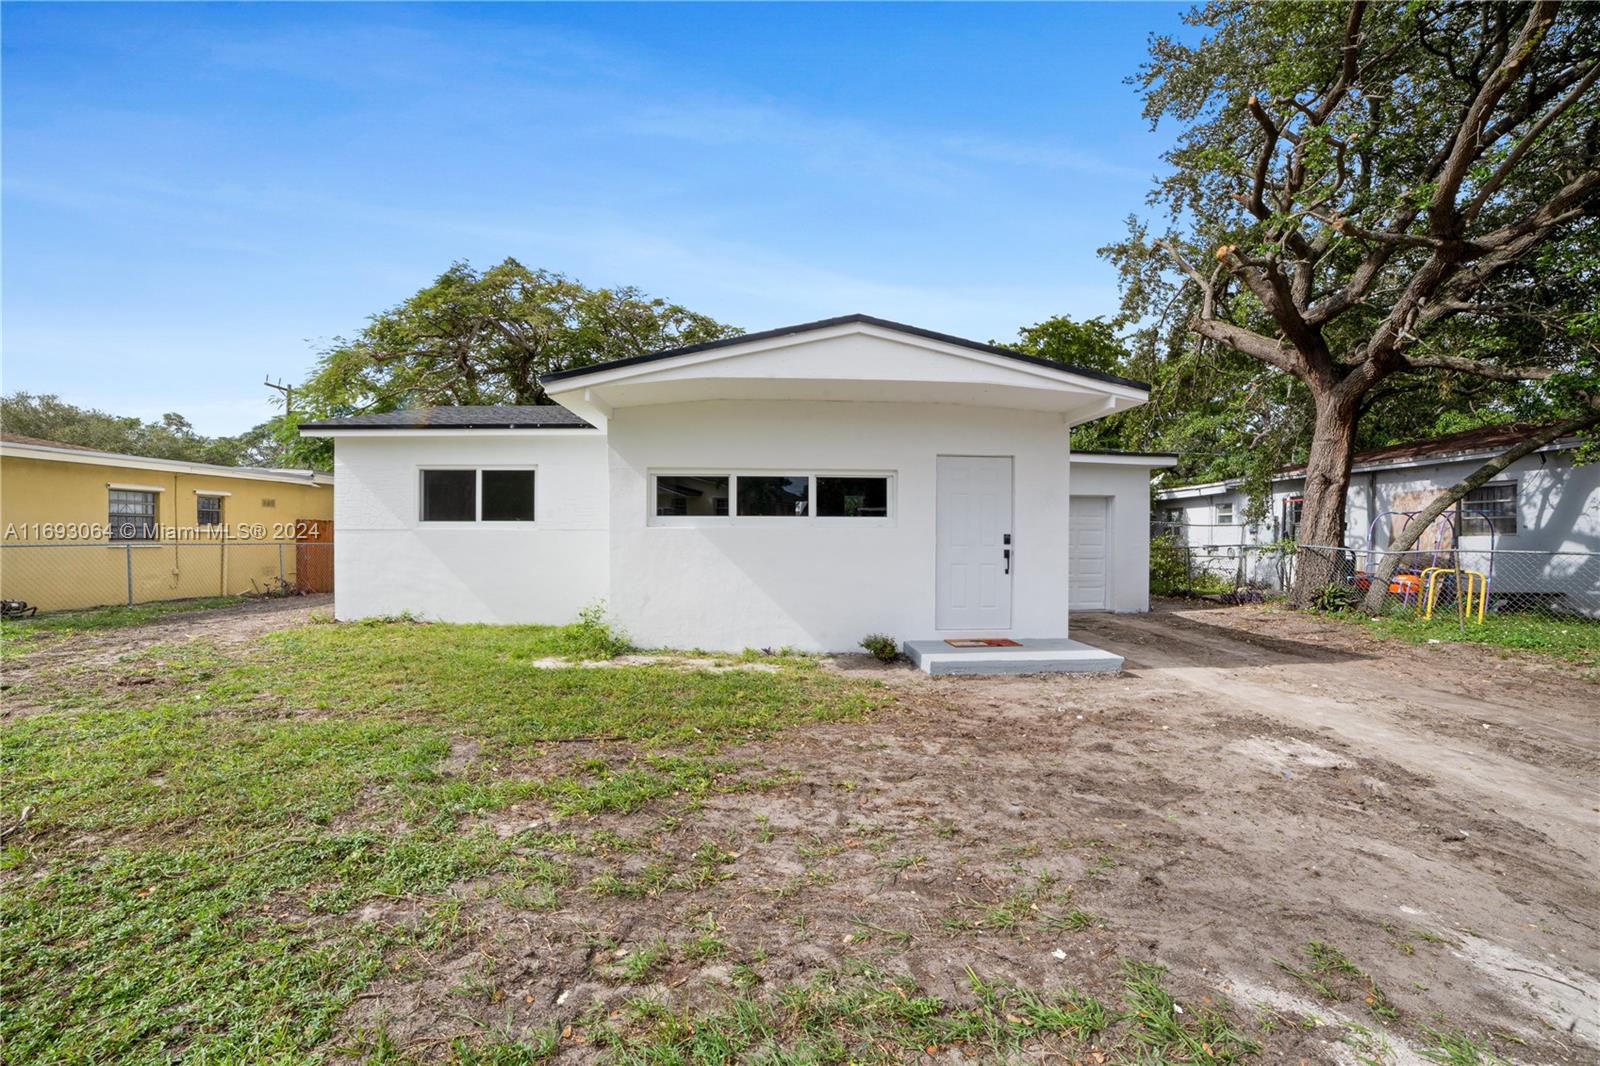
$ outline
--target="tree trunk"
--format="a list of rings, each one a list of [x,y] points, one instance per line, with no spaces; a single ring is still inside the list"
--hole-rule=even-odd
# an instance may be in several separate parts
[[[1600,424],[1600,408],[1581,416],[1534,431],[1511,448],[1489,460],[1466,477],[1446,490],[1408,524],[1397,538],[1387,547],[1372,577],[1361,609],[1370,614],[1378,614],[1382,608],[1390,581],[1403,556],[1446,510],[1454,506],[1471,491],[1486,483],[1513,463],[1555,440]]]
[[[1344,545],[1347,495],[1356,428],[1356,412],[1351,404],[1331,391],[1314,393],[1316,415],[1306,467],[1303,510],[1296,537],[1299,544],[1339,550]],[[1343,551],[1301,551],[1298,558],[1291,602],[1297,607],[1306,607],[1317,590],[1339,579],[1348,562]]]

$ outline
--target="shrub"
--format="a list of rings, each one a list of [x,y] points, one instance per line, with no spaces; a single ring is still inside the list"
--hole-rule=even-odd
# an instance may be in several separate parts
[[[1313,594],[1310,604],[1313,610],[1320,612],[1337,612],[1352,609],[1357,602],[1357,592],[1352,586],[1335,582],[1324,585]]]
[[[1156,595],[1171,595],[1185,588],[1188,577],[1186,550],[1174,535],[1165,534],[1152,538],[1150,545],[1150,592]]]
[[[894,638],[886,634],[874,633],[866,636],[860,642],[860,646],[880,662],[893,662],[898,658],[899,654],[898,644]]]
[[[564,654],[570,658],[590,660],[614,658],[633,649],[627,634],[607,619],[604,601],[599,601],[582,609],[576,621],[561,629],[561,644]]]

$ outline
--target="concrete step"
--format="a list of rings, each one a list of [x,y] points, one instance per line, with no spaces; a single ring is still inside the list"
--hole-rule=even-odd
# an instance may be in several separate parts
[[[1124,665],[1121,656],[1066,638],[1019,639],[1018,647],[952,647],[944,640],[914,640],[905,642],[902,649],[904,654],[923,671],[932,675],[997,675],[1047,673],[1119,673]]]

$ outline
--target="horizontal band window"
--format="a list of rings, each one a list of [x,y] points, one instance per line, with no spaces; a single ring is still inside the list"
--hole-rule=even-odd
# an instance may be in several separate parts
[[[653,518],[660,524],[697,524],[697,520],[740,519],[891,519],[893,475],[861,473],[804,474],[796,473],[740,473],[717,471],[661,472],[653,476]]]

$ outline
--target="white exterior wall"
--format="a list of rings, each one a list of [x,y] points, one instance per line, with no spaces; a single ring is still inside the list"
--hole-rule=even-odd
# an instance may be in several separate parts
[[[1492,538],[1496,551],[1569,552],[1600,553],[1600,464],[1574,466],[1570,450],[1537,452],[1512,464],[1490,482],[1517,482],[1518,532]],[[1417,511],[1442,491],[1482,465],[1485,455],[1447,461],[1381,468],[1353,473],[1347,500],[1346,544],[1364,552],[1384,549],[1403,520],[1385,515],[1368,543],[1374,517],[1388,511]],[[1183,509],[1185,539],[1191,547],[1210,550],[1208,567],[1233,570],[1229,548],[1270,543],[1277,534],[1285,499],[1303,493],[1303,480],[1285,479],[1274,483],[1269,516],[1253,530],[1241,524],[1214,526],[1218,502],[1233,501],[1236,516],[1243,514],[1247,501],[1244,491],[1220,487],[1205,495],[1157,499],[1161,510]],[[1504,592],[1551,592],[1578,587],[1600,587],[1600,559],[1571,557],[1533,560],[1506,560],[1496,568],[1496,586]],[[1487,570],[1487,554],[1491,541],[1488,535],[1462,536],[1463,564]],[[1418,543],[1426,549],[1435,543],[1431,532]],[[1262,583],[1273,584],[1275,579],[1263,571]],[[1453,540],[1446,525],[1445,542]]]
[[[340,436],[335,445],[335,578],[337,618],[344,620],[408,612],[441,621],[562,624],[572,621],[581,608],[606,596],[608,586],[606,448],[603,433],[582,430],[453,432],[434,430],[403,434],[385,431]],[[457,466],[536,468],[534,523],[424,523],[419,520],[420,469]]]
[[[723,650],[786,646],[809,651],[855,650],[862,636],[881,631],[899,640],[964,635],[935,630],[935,474],[938,455],[1013,456],[1013,636],[1060,637],[1067,633],[1067,515],[1070,481],[1066,425],[1057,414],[968,406],[795,400],[680,403],[617,409],[609,421],[611,612],[639,645]],[[894,474],[892,521],[860,526],[807,519],[770,519],[704,526],[652,525],[651,472],[659,470],[796,474],[861,472]]]
[[[1071,462],[1071,495],[1107,498],[1107,593],[1109,608],[1115,612],[1142,612],[1149,611],[1150,467],[1095,461],[1093,456],[1078,455]]]

